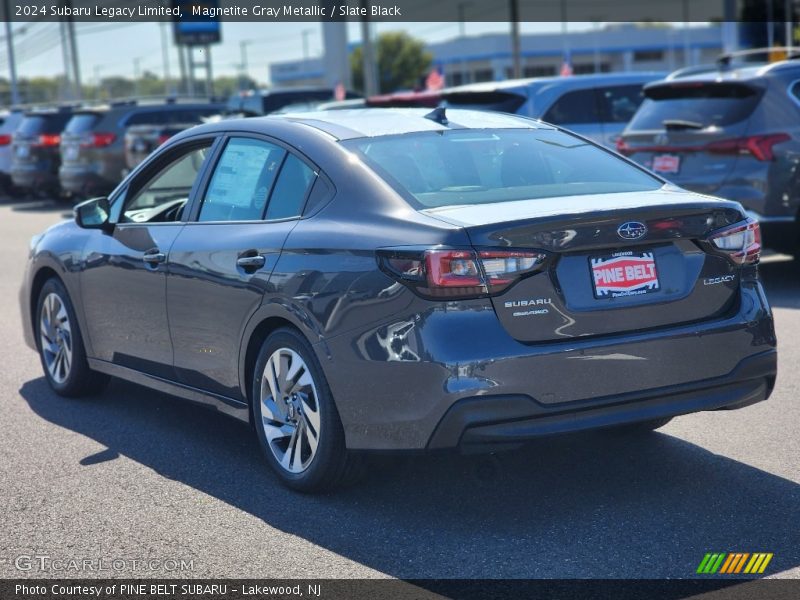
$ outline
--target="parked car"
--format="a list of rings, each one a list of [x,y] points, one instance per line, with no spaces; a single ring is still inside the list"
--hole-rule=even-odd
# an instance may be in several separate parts
[[[26,342],[40,353],[45,377],[56,394],[74,396],[99,391],[110,374],[199,402],[253,424],[266,459],[284,483],[302,490],[327,489],[358,471],[361,450],[498,449],[547,434],[615,426],[639,432],[661,427],[674,416],[697,411],[737,408],[768,398],[776,376],[776,343],[771,313],[756,268],[760,251],[758,227],[737,203],[685,192],[607,149],[543,123],[511,115],[444,109],[364,109],[223,121],[183,131],[158,149],[108,198],[91,199],[75,208],[75,220],[59,224],[33,239],[20,299]]]
[[[223,104],[195,99],[167,99],[165,100],[125,101],[77,110],[67,125],[61,140],[62,165],[59,174],[60,184],[65,191],[80,196],[108,193],[120,182],[127,170],[124,135],[128,128],[139,125],[169,125],[201,122],[202,118],[220,113],[224,108]]]
[[[449,106],[514,113],[540,119],[573,131],[613,149],[617,139],[643,99],[641,91],[643,84],[664,78],[664,73],[631,73],[582,75],[567,77],[551,77],[473,84],[449,88],[442,91],[442,96]]]
[[[439,105],[443,99],[441,91],[405,91],[367,97],[365,104],[369,107],[382,108],[413,108],[426,107],[433,108]]]
[[[72,107],[61,107],[57,109],[32,110],[25,113],[12,138],[12,154],[11,177],[13,185],[26,192],[42,195],[56,195],[60,193],[58,174],[61,161],[59,147],[62,131],[72,115]]]
[[[124,139],[126,170],[125,174],[137,166],[153,151],[159,146],[175,135],[198,124],[198,122],[191,123],[179,123],[168,125],[137,125],[129,127],[126,131]]]
[[[12,183],[11,176],[11,168],[13,160],[13,156],[12,141],[14,132],[24,117],[24,113],[18,109],[13,109],[9,111],[0,112],[0,193],[13,193],[16,191]]]
[[[760,223],[766,246],[785,252],[796,252],[800,234],[798,215],[800,207],[800,65],[796,61],[785,61],[772,64],[729,68],[723,66],[713,71],[684,75],[648,85],[644,92],[646,99],[626,129],[617,147],[618,151],[684,188],[741,202]]]
[[[300,87],[296,88],[259,90],[249,90],[236,93],[231,96],[224,111],[229,115],[238,116],[264,116],[275,112],[291,104],[316,104],[334,100],[334,92],[331,88]],[[352,99],[361,98],[358,94],[351,92],[346,92],[345,99]]]

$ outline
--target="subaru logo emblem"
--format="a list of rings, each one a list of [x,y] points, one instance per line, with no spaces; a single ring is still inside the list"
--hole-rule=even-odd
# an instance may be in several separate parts
[[[629,240],[636,240],[644,237],[647,232],[647,228],[645,224],[637,221],[630,221],[624,223],[618,227],[617,232],[622,239]]]

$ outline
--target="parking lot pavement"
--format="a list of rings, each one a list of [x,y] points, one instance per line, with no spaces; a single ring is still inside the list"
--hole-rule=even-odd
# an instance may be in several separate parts
[[[16,298],[30,236],[61,217],[67,207],[41,203],[0,204],[0,299],[0,457],[0,576],[80,576],[94,573],[17,571],[14,560],[21,555],[46,554],[54,559],[129,560],[117,576],[342,577],[549,577],[691,577],[705,552],[774,552],[767,574],[800,577],[800,434],[800,267],[781,256],[766,259],[763,272],[775,313],[780,344],[780,373],[775,393],[769,401],[741,410],[679,417],[658,433],[628,440],[600,434],[546,439],[515,452],[486,456],[431,455],[379,465],[362,485],[327,496],[303,496],[284,489],[260,459],[256,442],[247,427],[214,413],[131,384],[114,381],[103,396],[88,400],[63,400],[48,391],[36,355],[22,343]],[[134,559],[185,559],[189,572],[169,572],[170,562],[149,570],[133,570]]]

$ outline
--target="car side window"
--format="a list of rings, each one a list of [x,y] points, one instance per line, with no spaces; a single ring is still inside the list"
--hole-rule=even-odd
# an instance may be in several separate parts
[[[315,172],[296,156],[289,154],[284,163],[268,203],[266,219],[273,220],[300,216],[307,196],[316,176]]]
[[[193,144],[191,148],[175,157],[141,186],[134,182],[132,195],[126,198],[121,213],[120,222],[133,222],[137,223],[178,221],[182,218],[183,208],[187,204],[194,183],[202,169],[203,164],[210,150],[212,139],[199,145]]]
[[[568,92],[559,97],[544,115],[543,120],[556,125],[584,124],[597,123],[601,121],[598,109],[595,90],[591,89],[577,90]]]
[[[605,122],[616,123],[628,123],[633,116],[644,98],[641,84],[636,84],[632,85],[616,86],[598,89],[598,92],[601,109],[602,120]]]
[[[285,150],[278,146],[264,141],[248,138],[230,138],[216,166],[202,204],[198,220],[202,222],[217,221],[244,221],[261,220],[276,177],[286,154]]]

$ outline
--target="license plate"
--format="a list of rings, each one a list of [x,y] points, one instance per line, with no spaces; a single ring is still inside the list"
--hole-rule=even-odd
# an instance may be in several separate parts
[[[676,174],[679,172],[681,159],[679,156],[671,155],[660,155],[654,157],[652,169],[654,172],[661,173]]]
[[[16,153],[19,158],[26,158],[29,156],[30,152],[30,147],[21,145],[16,147]]]
[[[76,146],[68,146],[65,150],[65,160],[70,161],[74,161],[78,159],[79,153],[79,148]]]
[[[641,295],[658,291],[660,287],[654,256],[652,252],[642,252],[625,251],[602,257],[590,257],[590,264],[593,289],[595,298],[602,299]]]

